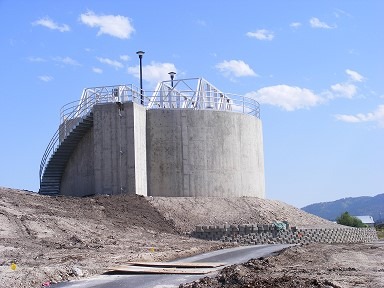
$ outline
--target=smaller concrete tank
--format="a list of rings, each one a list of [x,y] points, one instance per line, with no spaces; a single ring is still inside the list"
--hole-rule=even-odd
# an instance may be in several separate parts
[[[148,195],[155,196],[216,197],[235,197],[248,196],[264,198],[265,194],[262,131],[261,121],[256,117],[240,113],[235,113],[227,111],[183,109],[154,109],[147,111],[147,159],[148,181]]]

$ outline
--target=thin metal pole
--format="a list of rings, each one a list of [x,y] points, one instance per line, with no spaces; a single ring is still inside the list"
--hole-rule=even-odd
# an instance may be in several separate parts
[[[140,63],[140,101],[143,106],[144,104],[143,86],[142,79],[143,79],[142,74],[142,59],[145,52],[141,51],[137,51],[139,52],[135,52],[138,54]]]
[[[169,72],[168,74],[170,75],[171,81],[171,86],[173,89],[174,85],[174,81],[173,83],[174,77],[176,74],[176,72]]]
[[[170,76],[171,80],[171,84],[172,90],[170,91],[173,91],[174,84],[173,79],[174,81],[174,77],[176,73],[177,72],[173,72],[173,71],[168,73]],[[181,99],[176,96],[176,102],[178,109],[180,105],[179,104],[180,100]],[[170,106],[172,101],[173,101],[171,93],[169,91],[169,96]],[[174,94],[173,92],[172,94]]]
[[[139,55],[140,63],[140,95],[141,103],[143,106],[144,102],[143,91],[142,74],[142,55]]]

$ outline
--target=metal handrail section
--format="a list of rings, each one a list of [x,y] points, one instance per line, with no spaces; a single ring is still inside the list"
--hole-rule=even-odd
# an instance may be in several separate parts
[[[73,101],[63,106],[60,111],[60,124],[58,129],[50,141],[43,155],[40,166],[39,174],[40,184],[49,160],[61,143],[71,132],[78,124],[84,118],[91,112],[94,105],[106,103],[122,103],[131,101],[144,106],[148,109],[182,109],[209,110],[228,111],[251,115],[260,118],[260,105],[256,100],[240,95],[224,93],[211,84],[203,78],[190,78],[186,79],[162,81],[158,84],[154,91],[146,91],[142,93],[145,95],[140,95],[140,89],[132,84],[126,85],[103,86],[84,89],[80,101]]]
[[[60,113],[60,124],[62,124],[66,121],[76,118],[81,118],[85,115],[89,113],[94,105],[98,104],[107,103],[125,102],[132,101],[136,103],[140,104],[140,95],[139,88],[131,84],[127,85],[123,85],[105,86],[89,88],[84,89],[81,97],[79,101],[75,101],[68,103],[61,108]]]
[[[231,94],[222,92],[203,78],[191,78],[189,79],[173,80],[160,82],[151,96],[147,105],[147,109],[184,109],[207,110],[214,110],[229,111],[247,114],[260,118],[260,104],[255,100],[242,95]],[[193,82],[198,85],[193,88]]]

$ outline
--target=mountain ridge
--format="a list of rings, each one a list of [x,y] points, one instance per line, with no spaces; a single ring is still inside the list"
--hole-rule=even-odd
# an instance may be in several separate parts
[[[333,221],[344,212],[347,212],[351,215],[355,216],[359,216],[368,215],[373,217],[376,222],[378,221],[383,222],[384,218],[384,193],[375,196],[371,196],[349,197],[340,199],[333,201],[327,202],[323,202],[311,204],[301,208],[304,211],[315,215],[328,220]]]

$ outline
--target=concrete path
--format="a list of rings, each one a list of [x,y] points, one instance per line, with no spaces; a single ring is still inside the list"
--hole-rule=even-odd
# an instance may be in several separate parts
[[[218,267],[218,269],[213,273],[201,275],[162,275],[156,274],[152,275],[102,275],[84,280],[80,280],[67,282],[49,286],[53,288],[91,288],[127,288],[131,287],[140,288],[170,288],[179,287],[180,284],[191,282],[206,276],[214,276],[222,267]],[[281,250],[292,245],[283,244],[279,245],[262,245],[246,246],[219,250],[190,257],[178,260],[172,262],[224,262],[228,265],[237,264],[245,262],[250,259],[255,258],[264,257]]]

